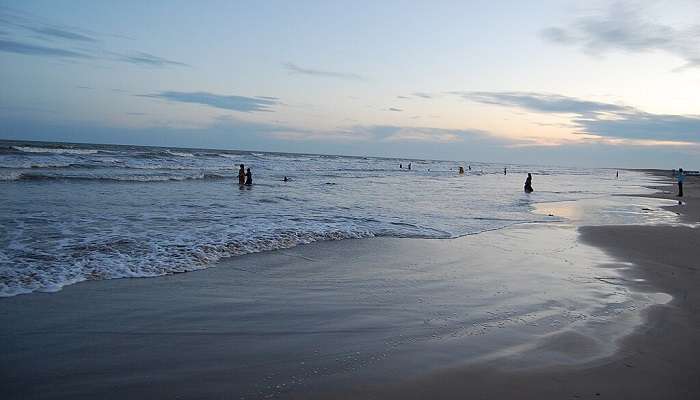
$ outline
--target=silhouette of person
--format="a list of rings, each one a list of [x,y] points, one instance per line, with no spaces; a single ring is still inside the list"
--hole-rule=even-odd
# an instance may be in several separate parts
[[[409,163],[408,166],[408,170],[411,170],[411,163]]]
[[[245,185],[252,185],[253,181],[252,178],[252,174],[250,169],[248,166],[247,171],[245,174]]]
[[[403,166],[400,162],[400,169],[403,169]]]
[[[472,166],[468,165],[468,170],[471,171],[471,167]]]
[[[464,174],[464,169],[461,165],[459,168],[459,174]]]
[[[683,186],[684,176],[684,172],[682,168],[679,168],[678,173],[677,171],[677,176],[678,192],[677,197],[683,197]]]
[[[284,182],[288,182],[288,180],[287,176],[284,176],[283,180]]]
[[[244,164],[240,164],[240,168],[238,174],[239,184],[241,185],[245,184],[246,176],[244,168]]]
[[[508,168],[504,167],[504,175],[507,175],[507,169]]]
[[[525,182],[524,189],[525,193],[530,193],[534,191],[534,190],[532,187],[532,178],[531,173],[528,173],[528,175]]]
[[[616,171],[616,179],[619,178],[619,171]]]

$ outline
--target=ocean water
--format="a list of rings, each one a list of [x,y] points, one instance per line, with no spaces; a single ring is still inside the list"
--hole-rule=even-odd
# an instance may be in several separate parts
[[[151,277],[206,268],[227,257],[291,247],[318,241],[373,237],[452,238],[503,228],[514,224],[559,222],[568,217],[549,213],[534,212],[540,204],[652,192],[642,186],[654,183],[654,178],[641,172],[623,171],[617,180],[614,170],[537,166],[469,161],[398,160],[382,158],[127,146],[0,141],[0,296],[4,297],[37,291],[55,291],[74,282],[128,277]],[[640,209],[634,202],[616,201],[601,222],[644,223],[651,221],[646,212],[625,212]],[[236,181],[239,163],[251,167],[255,185],[241,188]],[[522,188],[527,172],[533,173],[534,194],[524,194]],[[663,214],[655,213],[654,222],[663,222]],[[472,167],[460,176],[458,166]],[[412,170],[404,168],[411,162]]]

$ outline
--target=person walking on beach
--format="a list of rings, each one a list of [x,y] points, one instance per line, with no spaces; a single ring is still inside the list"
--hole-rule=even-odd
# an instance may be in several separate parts
[[[252,178],[252,174],[249,166],[247,169],[247,171],[245,174],[245,185],[252,185],[253,182]]]
[[[244,164],[240,164],[240,168],[238,173],[239,185],[241,185],[245,184],[246,178],[245,170],[244,168]]]
[[[532,187],[532,178],[531,173],[528,173],[528,175],[525,182],[524,189],[525,193],[530,193],[534,191]]]
[[[684,176],[684,172],[682,168],[679,168],[678,173],[677,171],[677,176],[678,192],[677,197],[683,197],[683,186]]]

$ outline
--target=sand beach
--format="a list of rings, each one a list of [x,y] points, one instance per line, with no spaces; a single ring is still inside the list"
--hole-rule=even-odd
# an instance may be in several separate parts
[[[152,279],[123,279],[79,283],[56,293],[34,293],[0,300],[2,394],[3,398],[551,398],[695,398],[700,388],[696,363],[699,338],[697,256],[700,243],[696,227],[698,186],[690,178],[684,204],[668,208],[682,216],[680,226],[579,226],[570,223],[526,224],[450,240],[376,238],[325,242],[227,259],[214,268]],[[672,199],[671,186],[657,196]]]

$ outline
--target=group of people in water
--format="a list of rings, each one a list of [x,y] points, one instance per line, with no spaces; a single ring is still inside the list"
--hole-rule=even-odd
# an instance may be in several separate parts
[[[252,178],[252,174],[250,168],[245,169],[244,164],[240,164],[239,174],[238,172],[239,185],[252,185],[253,181]]]
[[[240,168],[238,174],[239,185],[247,185],[249,186],[253,184],[252,174],[250,167],[245,168],[244,164],[240,164]],[[529,172],[525,182],[524,189],[525,193],[531,193],[535,190],[532,187],[532,177]],[[459,169],[459,174],[464,174],[464,167],[460,166]],[[286,175],[283,180],[285,183],[289,180]],[[681,197],[682,195],[682,187],[679,182]],[[507,175],[507,170],[508,169],[504,168],[504,175]],[[408,170],[411,170],[411,162],[408,165]],[[400,164],[400,168],[403,169],[403,164]],[[471,170],[471,166],[468,166],[469,170]]]

